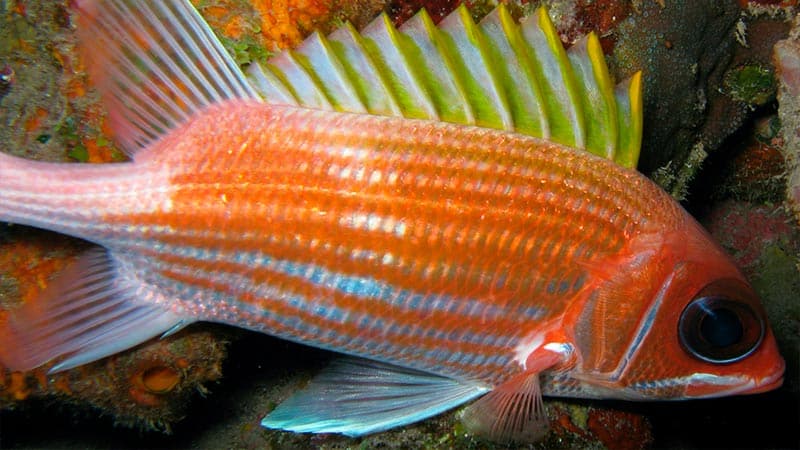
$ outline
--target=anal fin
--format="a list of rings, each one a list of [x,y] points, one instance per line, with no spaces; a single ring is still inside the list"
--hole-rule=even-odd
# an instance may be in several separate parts
[[[424,372],[362,359],[344,358],[334,362],[315,378],[303,389],[282,403],[262,420],[262,426],[298,432],[339,433],[351,436],[360,436],[419,421],[438,414],[478,397],[487,391],[488,387],[475,383],[456,380]]]
[[[124,277],[118,265],[105,249],[99,248],[88,252],[56,278],[40,297],[27,303],[12,313],[7,323],[0,327],[0,363],[13,370],[29,370],[61,357],[66,357],[51,368],[51,372],[66,370],[114,354],[169,331],[191,321],[161,306],[144,302],[137,298],[137,285]]]

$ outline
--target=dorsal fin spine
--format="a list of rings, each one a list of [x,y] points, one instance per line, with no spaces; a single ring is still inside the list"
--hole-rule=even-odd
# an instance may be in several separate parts
[[[584,107],[586,124],[586,146],[593,149],[597,153],[609,159],[613,159],[618,147],[618,116],[613,88],[598,38],[594,33],[590,33],[579,40],[569,49],[567,53],[573,68],[580,93],[579,97]]]
[[[428,98],[419,94],[420,88],[418,79],[408,66],[409,62],[401,47],[399,34],[392,24],[385,12],[365,28],[361,34],[360,43],[365,50],[365,55],[370,61],[371,66],[375,68],[377,76],[383,81],[382,85],[391,93],[392,101],[399,110],[399,116],[411,118],[431,118],[431,114],[436,115],[435,109]]]
[[[641,107],[635,104],[641,84],[640,78],[613,86],[598,37],[590,34],[568,50],[564,49],[559,36],[545,9],[541,8],[518,25],[504,5],[500,5],[476,25],[463,4],[436,26],[424,10],[397,30],[384,13],[358,34],[349,24],[335,32],[325,41],[317,37],[310,38],[311,43],[319,41],[320,50],[309,44],[302,47],[310,57],[319,58],[320,66],[308,65],[301,75],[293,76],[286,52],[270,60],[267,67],[274,71],[277,79],[296,95],[298,106],[322,108],[434,120],[508,130],[539,137],[586,150],[628,167],[635,167],[641,136]],[[311,92],[328,94],[335,108],[327,107],[313,95],[298,95]],[[342,101],[347,97],[358,98],[361,102],[353,107]],[[315,77],[317,87],[307,87],[310,77]],[[281,102],[280,98],[266,96],[268,101]]]
[[[332,49],[340,61],[343,69],[348,75],[359,98],[368,110],[378,114],[400,115],[401,110],[392,92],[388,87],[388,83],[365,48],[362,38],[349,22],[332,34],[328,38]]]
[[[489,84],[491,91],[490,96],[493,100],[494,114],[498,116],[499,124],[502,129],[514,130],[516,125],[510,106],[506,89],[504,89],[500,72],[496,63],[498,58],[492,47],[484,30],[480,26],[475,24],[466,6],[462,3],[461,10],[461,17],[471,35],[475,36],[475,40],[476,50],[482,55],[481,60],[483,64],[480,67],[491,81]]]
[[[413,38],[407,34],[399,32],[397,28],[393,25],[387,16],[382,24],[384,24],[387,35],[391,42],[395,44],[400,56],[400,60],[404,62],[405,70],[402,71],[408,79],[409,94],[413,94],[411,100],[412,104],[415,97],[427,117],[437,121],[441,119],[437,108],[434,99],[430,97],[428,90],[425,89],[424,80],[424,75],[420,73],[421,70],[419,58],[414,58],[414,53],[418,48]],[[391,67],[390,59],[387,57],[386,48],[377,45],[378,53],[373,53],[373,56],[383,57],[383,61]]]
[[[473,21],[466,7],[462,4],[457,10],[442,21],[439,28],[442,35],[446,36],[447,49],[451,59],[454,63],[455,77],[459,79],[463,90],[468,92],[463,101],[474,113],[476,123],[480,126],[486,126],[503,129],[513,129],[513,123],[508,114],[508,106],[498,85],[498,77],[489,63],[486,49],[484,33]]]
[[[602,145],[602,142],[608,142],[609,153],[605,155],[608,159],[614,159],[619,145],[619,131],[618,114],[613,82],[610,76],[601,44],[596,33],[592,32],[587,36],[587,47],[589,58],[593,71],[595,81],[604,101],[604,104],[607,109],[600,111],[606,115],[603,121],[605,125],[602,130],[596,130],[604,135],[597,144],[598,148]],[[585,111],[591,111],[591,105],[586,105]]]
[[[281,81],[269,64],[262,65],[258,64],[252,64],[248,69],[247,74],[258,94],[266,99],[270,99],[275,102],[295,106],[299,105],[298,101],[287,84]]]
[[[505,6],[501,4],[482,21],[487,37],[491,40],[496,53],[498,71],[502,70],[506,77],[505,88],[509,91],[508,100],[514,120],[514,130],[520,132],[549,139],[551,135],[549,125],[544,107],[544,102],[541,89],[535,75],[532,70],[532,64],[525,49],[525,44],[519,27]],[[515,64],[509,63],[512,59]],[[518,72],[512,69],[519,68]],[[491,27],[496,24],[496,28]]]
[[[636,168],[641,148],[643,124],[642,71],[635,73],[628,79],[617,85],[615,89],[615,96],[617,100],[620,130],[628,130],[618,136],[620,141],[615,161],[625,167]]]
[[[326,109],[333,109],[331,104],[320,85],[320,79],[312,74],[302,62],[304,56],[292,50],[288,50],[275,58],[273,67],[275,70],[275,74],[279,77],[286,83],[291,79],[291,83],[288,87],[292,90],[293,95],[298,99],[300,104],[313,108]]]
[[[457,68],[452,53],[447,51],[447,36],[436,27],[426,10],[422,10],[401,27],[399,31],[410,38],[414,47],[411,51],[415,56],[417,62],[415,66],[419,73],[425,90],[434,103],[438,117],[442,120],[468,124],[475,124],[475,116],[471,107],[466,101],[466,95],[462,81],[459,77]]]
[[[336,110],[363,113],[367,112],[366,108],[337,55],[332,49],[328,39],[316,31],[311,37],[305,40],[302,46],[296,52],[303,56],[302,62],[307,72],[315,81],[320,90]],[[326,83],[319,82],[319,78],[324,78]]]
[[[551,139],[562,144],[580,148],[585,148],[585,124],[580,100],[569,62],[557,33],[544,8],[538,8],[534,15],[523,20],[520,24],[525,43],[524,48],[528,51],[533,71],[542,90],[545,109],[550,125]]]

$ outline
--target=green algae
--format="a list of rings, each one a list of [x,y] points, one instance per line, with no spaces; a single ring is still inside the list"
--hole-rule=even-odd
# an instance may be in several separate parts
[[[733,99],[747,104],[751,106],[762,106],[774,100],[775,99],[777,87],[774,72],[774,70],[761,64],[755,63],[737,66],[728,71],[724,76],[723,85],[727,92]]]

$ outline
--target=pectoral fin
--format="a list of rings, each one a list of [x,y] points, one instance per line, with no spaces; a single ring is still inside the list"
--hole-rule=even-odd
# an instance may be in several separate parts
[[[542,399],[538,372],[525,372],[497,387],[464,410],[461,417],[462,422],[470,432],[495,442],[503,443],[514,442],[533,442],[542,438],[548,430],[548,422]]]
[[[339,433],[351,436],[358,436],[412,423],[438,414],[482,395],[489,388],[476,383],[460,381],[419,371],[362,359],[345,358],[334,362],[304,388],[282,403],[262,420],[263,427],[282,429],[296,432]]]

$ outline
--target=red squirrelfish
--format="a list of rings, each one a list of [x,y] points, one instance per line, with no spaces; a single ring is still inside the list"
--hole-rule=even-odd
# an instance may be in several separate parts
[[[505,441],[535,438],[543,429],[541,395],[639,400],[696,398],[767,391],[781,385],[784,366],[758,297],[729,258],[674,200],[634,169],[641,137],[640,75],[613,86],[597,39],[592,33],[565,51],[544,9],[517,24],[502,5],[476,25],[462,6],[436,27],[423,11],[398,30],[383,15],[359,34],[348,25],[328,37],[315,34],[300,47],[242,73],[188,1],[109,0],[77,3],[78,31],[91,74],[107,105],[117,142],[131,157],[129,162],[99,165],[36,162],[0,153],[0,221],[31,225],[86,239],[98,245],[52,283],[41,299],[18,308],[1,330],[0,362],[19,371],[54,361],[53,372],[94,361],[200,320],[231,324],[347,355],[262,419],[266,427],[357,436],[414,422],[474,400],[461,417],[472,431]]]

